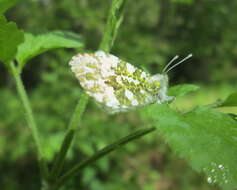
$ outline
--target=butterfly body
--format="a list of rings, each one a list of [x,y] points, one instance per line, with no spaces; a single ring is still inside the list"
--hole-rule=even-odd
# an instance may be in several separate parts
[[[169,100],[173,98],[168,96],[167,97],[168,79],[167,74],[161,74],[151,75],[134,66],[129,63],[124,61],[113,55],[102,51],[97,51],[96,53],[92,54],[87,53],[79,54],[73,57],[69,64],[70,64],[72,70],[75,74],[86,93],[91,96],[110,113],[122,112],[142,106],[154,103],[161,103]]]

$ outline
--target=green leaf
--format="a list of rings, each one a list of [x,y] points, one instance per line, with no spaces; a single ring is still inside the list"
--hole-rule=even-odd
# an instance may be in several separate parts
[[[169,93],[168,93],[170,96],[181,97],[191,92],[198,90],[200,87],[196,85],[188,84],[183,84],[181,85],[177,85],[170,88],[169,89]]]
[[[229,116],[233,118],[233,119],[237,121],[237,115],[232,113],[228,113]]]
[[[207,176],[207,181],[210,183],[217,183],[224,189],[230,190],[237,188],[237,122],[228,115],[205,107],[199,107],[190,112],[185,114],[181,114],[172,110],[165,105],[153,105],[145,109],[145,118],[150,120],[157,128],[160,133],[165,137],[165,139],[176,152],[182,157],[188,160],[192,167],[199,172],[204,172]]]
[[[23,32],[22,31],[18,29],[16,24],[12,22],[7,22],[7,21],[4,16],[0,16],[0,61],[6,64],[10,61],[13,60],[17,51],[17,46],[21,43],[23,42],[24,38]]]
[[[0,14],[2,14],[10,8],[20,1],[22,0],[0,0]]]
[[[222,107],[237,106],[237,92],[235,92],[231,94],[224,100],[220,106],[221,107]]]
[[[25,34],[25,41],[19,46],[16,58],[19,63],[19,69],[22,69],[27,62],[28,61],[32,58],[49,50],[57,48],[82,48],[83,46],[80,36],[74,33],[70,32],[54,31],[55,32],[44,33],[46,34],[35,35],[28,33]]]

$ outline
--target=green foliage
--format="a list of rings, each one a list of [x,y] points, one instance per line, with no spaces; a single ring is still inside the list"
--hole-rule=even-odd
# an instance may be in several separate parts
[[[93,167],[87,168],[93,171],[93,175],[88,174],[89,170],[83,170],[83,173],[75,178],[67,187],[72,189],[76,188],[96,190],[95,184],[99,184],[104,189],[121,189],[142,190],[147,186],[151,186],[149,190],[153,190],[155,187],[164,183],[169,184],[176,189],[184,189],[207,190],[214,189],[214,187],[208,186],[203,179],[186,166],[185,162],[180,162],[176,155],[171,154],[169,149],[164,143],[161,137],[157,137],[159,130],[149,135],[142,139],[130,144],[97,163]],[[59,64],[59,60],[66,62],[69,58],[63,50],[57,50],[58,58],[50,57],[47,69],[55,72],[46,72],[42,73],[41,82],[38,87],[31,91],[31,102],[32,102],[40,132],[43,139],[44,151],[47,155],[47,160],[50,161],[59,149],[72,111],[76,104],[80,95],[80,90],[79,85],[76,79],[72,80],[73,76],[69,70],[67,64]],[[110,116],[103,112],[91,101],[85,114],[82,121],[81,126],[74,141],[74,147],[69,153],[66,165],[70,165],[77,162],[82,159],[88,157],[111,142],[124,136],[135,130],[140,126],[147,126],[150,122],[141,121],[139,116],[134,113],[128,113]],[[5,142],[9,142],[0,150],[2,151],[1,158],[8,154],[8,158],[13,163],[26,160],[25,167],[29,168],[31,182],[38,183],[32,177],[36,175],[31,166],[35,165],[35,161],[30,159],[33,155],[34,151],[29,133],[22,119],[23,114],[15,93],[12,89],[1,90],[1,97],[0,102],[1,107],[0,114],[2,119],[0,123],[1,132],[6,135],[3,137]],[[4,186],[8,189],[9,184],[17,183],[16,178],[5,174],[9,181]],[[24,169],[20,169],[15,165],[14,169],[9,168],[9,172],[13,173],[17,170],[23,173],[28,173]],[[23,189],[29,187],[29,183],[25,182],[21,186]],[[89,180],[83,181],[78,180],[84,176]],[[221,94],[216,90],[214,99]],[[205,98],[209,90],[201,95]],[[20,144],[21,146],[16,150],[11,152]],[[12,142],[12,136],[16,136]],[[179,174],[181,169],[183,175]],[[16,112],[11,110],[20,110]]]
[[[225,106],[229,107],[230,105],[230,107],[235,106],[237,106],[237,92],[235,92],[231,94],[222,102],[220,106],[224,106],[225,108]]]
[[[194,169],[200,172],[204,172],[208,176],[207,179],[209,183],[217,183],[225,189],[233,189],[237,187],[237,169],[236,165],[237,159],[236,155],[237,149],[236,143],[237,135],[237,122],[227,115],[204,107],[197,108],[185,114],[181,114],[170,109],[166,106],[162,105],[154,105],[146,108],[145,118],[152,122],[151,123],[155,125],[160,133],[164,136],[166,140],[175,151],[182,157],[186,158]]]
[[[170,0],[177,3],[193,3],[193,0]]]
[[[24,38],[23,33],[22,31],[18,29],[16,24],[12,22],[7,22],[7,21],[4,16],[1,16],[0,14],[0,50],[1,48],[0,55],[0,61],[4,62],[6,65],[9,61],[13,60],[17,51],[17,46],[22,42]]]
[[[77,48],[79,49],[83,47],[82,41],[80,36],[76,34],[71,32],[55,31],[54,32],[44,33],[46,34],[34,35],[29,33],[25,33],[25,41],[19,46],[16,58],[19,63],[19,68],[22,69],[27,62],[32,58],[47,51],[58,48]]]
[[[74,52],[61,49],[36,58],[34,67],[27,67],[23,73],[23,79],[27,87],[25,92],[18,70],[11,64],[21,97],[27,106],[28,112],[32,112],[28,105],[31,101],[36,121],[39,127],[36,132],[41,134],[42,140],[41,146],[44,158],[55,172],[47,182],[53,183],[58,179],[62,179],[74,170],[62,170],[65,162],[65,168],[76,168],[76,173],[93,161],[94,166],[85,169],[74,179],[70,179],[69,183],[65,185],[64,189],[72,189],[76,188],[93,190],[106,189],[116,190],[123,189],[135,190],[172,189],[196,189],[201,190],[218,189],[207,185],[202,178],[195,173],[169,152],[169,148],[164,143],[162,138],[157,138],[157,134],[161,133],[164,138],[179,155],[187,160],[195,170],[206,174],[208,183],[218,183],[225,189],[232,189],[236,187],[237,176],[236,165],[236,114],[236,110],[222,110],[231,114],[225,114],[209,108],[236,106],[237,96],[235,92],[222,101],[218,101],[207,106],[196,108],[184,114],[174,111],[164,105],[153,105],[142,109],[141,117],[135,112],[109,116],[96,107],[93,101],[89,103],[82,121],[81,116],[88,101],[70,72],[67,63]],[[114,48],[114,52],[133,64],[139,65],[154,74],[158,72],[174,54],[186,54],[191,51],[195,56],[192,65],[186,65],[172,77],[176,80],[187,81],[199,79],[206,83],[211,80],[224,82],[236,80],[236,71],[233,67],[235,63],[236,52],[235,11],[237,5],[235,1],[228,2],[220,1],[213,4],[212,0],[202,2],[190,0],[150,1],[139,0],[135,2],[129,1],[124,26],[120,31],[118,40]],[[57,1],[28,1],[8,13],[7,18],[16,20],[19,26],[29,31],[42,31],[57,28],[64,30],[76,31],[76,33],[58,31],[34,35],[30,33],[25,33],[25,42],[23,42],[23,32],[18,30],[15,23],[6,21],[5,17],[0,16],[0,61],[7,63],[13,60],[17,52],[18,69],[22,69],[27,62],[38,55],[57,48],[68,48],[81,49],[83,45],[80,35],[87,46],[86,51],[97,48],[102,35],[102,42],[99,47],[108,52],[113,44],[119,27],[123,19],[124,0],[114,0],[104,33],[105,15],[108,9],[108,2],[103,1],[99,3],[95,1],[75,0],[67,1],[59,0]],[[36,167],[35,151],[30,134],[23,121],[23,110],[17,99],[16,94],[12,87],[12,81],[5,77],[5,71],[0,71],[3,78],[4,87],[0,89],[0,133],[4,134],[0,140],[0,152],[1,188],[8,190],[19,188],[18,182],[22,183],[22,189],[34,189],[40,186],[38,171]],[[124,142],[124,136],[137,130],[139,126],[156,125],[158,133],[147,136],[142,140],[129,144],[118,152],[94,163],[101,155],[119,147],[119,142]],[[172,106],[176,107],[183,106],[187,101],[191,108],[194,102],[201,105],[196,94],[199,87],[195,85],[184,84],[171,87],[169,91],[170,95],[177,97],[186,97],[177,99]],[[212,94],[208,87],[202,91],[201,100],[208,102],[210,96],[215,99],[220,98],[220,88],[218,83],[218,90]],[[19,1],[0,0],[0,14],[4,12]],[[74,107],[77,109],[67,131],[66,128]],[[106,146],[116,139],[123,139],[110,146]],[[86,98],[81,102],[77,103],[80,96]],[[74,136],[74,141],[72,149],[68,151]],[[26,90],[30,95],[30,101],[27,97]],[[74,135],[79,124],[77,136]],[[54,159],[57,152],[59,156]]]
[[[84,160],[76,165],[63,175],[58,181],[58,185],[71,178],[81,171],[83,169],[88,166],[93,164],[94,162],[103,157],[109,153],[117,149],[123,145],[147,134],[155,130],[154,126],[153,128],[141,129],[131,134],[120,139],[98,151],[93,155],[87,159]]]
[[[181,85],[177,85],[170,88],[169,89],[169,93],[168,93],[170,96],[181,97],[191,92],[197,91],[199,88],[199,86],[190,84],[183,84]]]
[[[10,0],[12,1],[6,0],[0,0],[0,16],[2,14],[10,8],[20,1],[22,0]]]
[[[230,82],[235,80],[236,76],[236,70],[232,69],[235,63],[237,38],[235,34],[236,28],[235,22],[236,18],[235,12],[237,5],[237,1],[219,1],[215,3],[211,0],[207,0],[204,4],[197,1],[190,3],[180,3],[176,1],[163,0],[159,2],[155,0],[144,1],[138,0],[135,6],[133,1],[128,1],[126,16],[123,25],[119,31],[117,42],[113,48],[113,52],[131,63],[145,67],[154,74],[160,71],[162,67],[175,55],[186,55],[193,52],[194,56],[189,62],[190,64],[185,64],[176,72],[171,73],[171,82],[175,81],[177,82],[189,80],[188,82],[198,81],[206,84],[210,82]],[[41,3],[30,1],[26,3],[19,4],[17,10],[12,11],[9,15],[15,18],[18,23],[23,26],[28,31],[34,31],[38,29],[40,24],[40,30],[46,30],[58,28],[62,30],[71,30],[81,34],[85,40],[88,50],[93,50],[97,49],[104,30],[106,14],[109,6],[108,2],[104,1],[99,3],[95,1],[75,0],[67,1],[60,0]]]

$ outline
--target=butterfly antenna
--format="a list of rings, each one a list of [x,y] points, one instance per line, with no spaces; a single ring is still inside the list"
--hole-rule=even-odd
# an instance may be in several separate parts
[[[167,73],[166,70],[173,62],[179,58],[179,56],[177,55],[174,57],[173,57],[171,61],[168,61],[170,62],[166,65],[162,71],[162,73]]]
[[[181,64],[183,62],[192,57],[192,54],[189,54],[189,55],[174,65],[169,68],[169,69],[164,72],[167,73],[170,71],[174,68]]]

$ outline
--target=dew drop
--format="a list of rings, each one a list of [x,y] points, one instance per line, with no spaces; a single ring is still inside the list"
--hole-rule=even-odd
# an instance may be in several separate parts
[[[220,163],[211,162],[209,166],[203,168],[203,171],[207,174],[208,174],[207,178],[207,182],[210,184],[214,184],[217,183],[221,184],[225,184],[229,183],[229,178],[228,180],[229,173],[229,169],[224,164]]]

